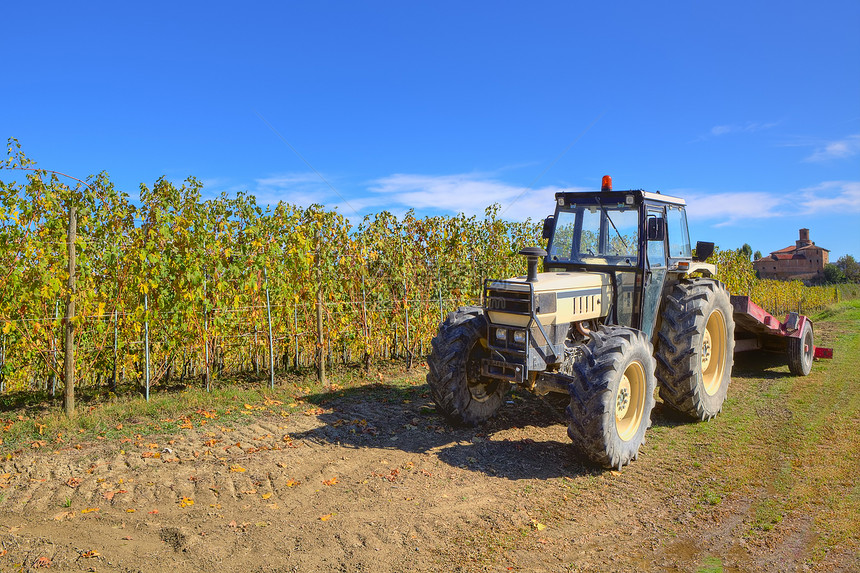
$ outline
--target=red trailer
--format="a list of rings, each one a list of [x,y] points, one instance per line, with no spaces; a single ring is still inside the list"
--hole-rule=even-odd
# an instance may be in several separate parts
[[[735,325],[735,352],[754,350],[762,350],[787,353],[789,370],[794,374],[804,376],[809,374],[813,360],[823,358],[832,358],[833,353],[832,349],[815,347],[812,321],[804,315],[791,311],[782,322],[755,303],[749,297],[732,295],[731,300]]]

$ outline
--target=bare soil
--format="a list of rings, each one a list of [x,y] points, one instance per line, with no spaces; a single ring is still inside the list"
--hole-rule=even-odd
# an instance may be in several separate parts
[[[246,409],[241,422],[225,424],[204,412],[195,413],[189,426],[168,435],[97,440],[78,444],[73,435],[6,454],[0,468],[0,569],[7,571],[46,568],[75,571],[496,571],[860,571],[855,538],[833,543],[824,555],[815,549],[822,532],[815,528],[816,506],[785,516],[766,533],[754,528],[754,509],[774,494],[767,482],[726,490],[719,445],[696,442],[710,439],[669,417],[658,402],[649,438],[638,460],[620,472],[596,469],[575,458],[569,445],[562,407],[553,401],[515,393],[492,422],[478,429],[453,428],[435,413],[420,371],[411,374],[413,389],[378,384],[357,388],[301,414],[277,415],[262,405]],[[776,462],[753,446],[749,453],[767,465]],[[742,391],[760,380],[740,377],[733,382]],[[856,492],[857,481],[833,486]],[[762,414],[780,420],[780,412]]]

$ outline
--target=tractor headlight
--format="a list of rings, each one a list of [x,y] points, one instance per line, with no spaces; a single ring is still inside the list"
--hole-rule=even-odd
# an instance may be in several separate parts
[[[517,330],[513,332],[513,341],[518,344],[523,344],[525,343],[526,335],[525,331],[523,331]]]
[[[497,327],[495,336],[497,341],[505,341],[507,338],[507,330],[503,328],[498,328]]]

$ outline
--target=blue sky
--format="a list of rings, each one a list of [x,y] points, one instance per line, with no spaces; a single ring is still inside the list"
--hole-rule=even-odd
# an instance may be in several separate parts
[[[747,244],[765,253],[793,244],[801,227],[808,227],[815,243],[831,250],[831,261],[848,252],[860,259],[860,2],[853,0],[809,2],[300,2],[33,2],[3,6],[4,79],[0,97],[0,136],[16,138],[41,167],[83,177],[103,170],[134,198],[140,183],[152,184],[161,174],[176,182],[193,175],[204,182],[204,196],[247,190],[262,202],[322,203],[353,218],[376,211],[481,214],[489,203],[499,203],[509,219],[540,218],[551,212],[554,192],[598,187],[602,174],[612,174],[616,189],[639,188],[683,196],[688,200],[693,240],[712,240],[725,249]]]

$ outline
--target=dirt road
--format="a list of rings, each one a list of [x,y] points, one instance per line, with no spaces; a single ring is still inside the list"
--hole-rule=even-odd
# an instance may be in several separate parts
[[[73,435],[8,452],[0,468],[0,570],[9,571],[40,569],[95,571],[612,571],[859,571],[856,537],[830,543],[822,554],[815,512],[828,509],[814,504],[784,515],[769,528],[761,528],[761,505],[778,493],[770,482],[734,481],[732,458],[737,450],[720,446],[734,436],[729,415],[707,424],[679,424],[666,416],[659,404],[640,459],[620,472],[597,470],[573,458],[559,405],[517,392],[494,420],[480,429],[453,429],[435,413],[420,371],[407,376],[408,384],[359,386],[300,414],[276,415],[265,404],[241,406],[241,420],[228,423],[206,411],[194,412],[174,434],[98,440],[77,444]],[[763,380],[741,370],[732,383],[735,402],[758,390]],[[763,469],[759,476],[781,467],[753,437],[745,451]],[[780,411],[762,414],[763,423],[781,427],[791,421]],[[856,497],[857,480],[832,486]]]

